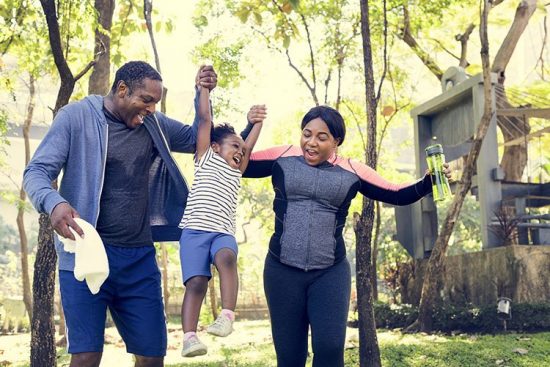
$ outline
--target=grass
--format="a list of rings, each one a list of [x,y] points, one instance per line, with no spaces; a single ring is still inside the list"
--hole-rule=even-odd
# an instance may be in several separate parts
[[[417,366],[427,367],[436,366],[455,367],[473,366],[477,367],[492,366],[527,366],[531,367],[542,366],[550,366],[550,333],[524,334],[511,333],[495,335],[468,335],[464,334],[455,336],[429,335],[404,335],[399,332],[383,331],[378,333],[378,336],[382,354],[382,362],[384,366],[401,367]],[[358,353],[354,349],[346,354],[346,366],[358,366]],[[527,353],[521,355],[518,351]]]
[[[527,367],[550,366],[550,332],[529,334],[512,333],[492,335],[472,335],[462,334],[454,336],[417,334],[409,335],[398,331],[378,330],[378,337],[384,366],[393,367],[433,367],[437,366],[454,367],[485,367]],[[167,367],[274,367],[276,364],[268,320],[258,321],[238,321],[235,325],[235,332],[227,338],[215,338],[208,335],[203,331],[199,331],[200,338],[208,345],[209,351],[206,356],[184,359],[180,357],[181,343],[181,328],[176,323],[170,322],[168,326],[169,331],[168,342],[169,347],[165,363]],[[14,367],[28,367],[28,346],[29,334],[0,336],[0,349],[4,349],[4,354],[0,356],[0,366],[5,359]],[[105,347],[102,366],[133,367],[132,356],[127,354],[123,344],[115,330],[110,328],[107,332],[109,342]],[[348,329],[348,338],[345,356],[346,366],[359,366],[359,355],[357,329]],[[58,367],[68,366],[69,357],[63,350],[59,350]],[[311,357],[306,365],[311,367]]]

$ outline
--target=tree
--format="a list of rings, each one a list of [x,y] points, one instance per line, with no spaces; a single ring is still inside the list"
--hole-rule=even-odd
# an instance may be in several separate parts
[[[373,305],[371,275],[373,271],[372,264],[371,243],[374,218],[374,201],[363,197],[362,213],[354,218],[356,238],[356,281],[359,318],[360,348],[360,366],[381,366],[380,352],[377,339]],[[376,149],[377,109],[380,93],[386,70],[384,67],[377,94],[375,88],[373,69],[373,59],[371,46],[369,0],[360,0],[361,16],[361,32],[363,43],[363,54],[367,119],[367,145],[365,149],[365,160],[367,165],[375,170],[378,158]],[[386,52],[384,52],[384,66],[386,65]],[[384,0],[384,15],[386,12],[386,1]]]
[[[417,40],[414,35],[423,31],[429,34],[429,28],[433,25],[421,20],[434,15],[441,17],[442,10],[453,4],[454,0],[444,0],[442,4],[436,5],[437,2],[421,2],[414,9],[408,6],[407,2],[403,2],[399,5],[403,10],[402,26],[400,35],[403,40],[424,64],[428,69],[439,81],[443,75],[443,71],[433,57],[423,47]],[[496,104],[500,108],[508,108],[512,107],[507,97],[504,85],[507,66],[512,56],[517,44],[537,6],[537,0],[520,0],[513,21],[505,38],[496,54],[491,71],[499,76]],[[502,157],[500,164],[505,174],[504,179],[510,181],[520,181],[527,162],[527,146],[523,144],[506,145]],[[503,116],[497,116],[497,123],[503,135],[505,143],[528,134],[531,130],[527,119]],[[467,51],[469,36],[476,26],[474,23],[469,23],[463,34],[455,35],[455,40],[459,42],[461,47],[460,58],[443,46],[443,42],[438,41],[439,47],[458,60],[460,66],[468,66]],[[503,0],[491,1],[490,7],[493,8],[504,2]],[[477,2],[468,2],[461,7],[475,7]],[[416,17],[411,16],[411,11],[416,11]],[[435,26],[441,25],[436,22]]]
[[[22,278],[23,292],[23,299],[30,321],[32,320],[32,302],[30,284],[28,256],[28,238],[25,230],[24,215],[26,208],[26,191],[25,193],[22,183],[19,192],[19,199],[17,216],[16,220],[20,239],[21,251]],[[29,90],[29,101],[27,107],[27,114],[22,128],[25,147],[25,167],[30,160],[30,142],[29,133],[32,122],[34,110],[36,90],[35,87],[35,76],[31,73],[29,76],[29,82],[28,86]]]
[[[428,332],[432,331],[433,314],[441,276],[445,272],[446,256],[449,240],[466,196],[471,186],[472,179],[483,140],[493,117],[492,110],[492,98],[491,91],[492,87],[489,57],[489,47],[487,29],[487,22],[488,14],[491,4],[490,0],[485,0],[481,16],[480,33],[484,88],[484,104],[483,115],[476,131],[458,188],[448,212],[440,234],[437,239],[431,254],[428,264],[422,288],[418,319],[406,329],[413,332],[417,330]]]
[[[56,366],[55,341],[55,330],[53,322],[53,305],[55,277],[55,266],[57,257],[54,246],[54,238],[53,229],[47,214],[41,214],[39,221],[40,225],[38,247],[35,263],[33,287],[33,318],[31,328],[32,332],[31,339],[31,366]],[[54,0],[40,0],[48,28],[49,42],[56,67],[58,71],[61,83],[53,112],[54,117],[61,107],[67,104],[73,92],[76,82],[87,73],[97,60],[98,55],[81,70],[78,74],[74,75],[69,67],[65,51],[69,49],[69,44],[62,44],[57,8]],[[73,13],[68,16],[75,16]]]
[[[251,27],[252,34],[261,39],[267,48],[282,56],[308,91],[314,104],[316,105],[329,103],[329,94],[335,95],[330,101],[339,110],[342,99],[341,85],[344,67],[349,57],[354,55],[359,31],[359,18],[349,0],[312,1],[308,0],[296,1],[263,1],[259,0],[247,1],[224,0],[226,7],[232,15]],[[208,24],[208,18],[202,13],[197,19],[197,23],[204,27]],[[296,56],[297,51],[305,47],[309,50],[305,59]],[[336,74],[336,90],[331,90],[334,74]],[[315,37],[321,33],[324,37]],[[208,8],[203,5],[202,9]]]
[[[159,73],[162,74],[161,69],[160,60],[154,36],[153,25],[152,20],[153,4],[152,0],[144,0],[143,7],[144,13],[144,17],[153,50],[156,68]],[[170,295],[168,280],[168,255],[165,242],[160,242],[160,248],[161,252],[160,255],[162,267],[163,290],[165,312],[168,308]],[[163,84],[163,90],[161,102],[161,112],[166,114],[166,107],[167,89]]]
[[[94,0],[94,6],[97,16],[97,23],[95,31],[95,43],[94,54],[100,54],[95,65],[89,79],[88,94],[93,94],[106,95],[109,90],[110,63],[111,51],[111,29],[115,5],[115,0]]]
[[[30,159],[30,152],[29,131],[33,120],[36,92],[36,82],[53,66],[46,55],[47,50],[44,44],[44,39],[46,28],[45,24],[39,15],[38,9],[34,6],[26,6],[24,11],[19,10],[24,4],[19,1],[10,1],[6,8],[6,13],[2,14],[6,24],[12,25],[4,31],[7,36],[2,45],[3,52],[8,52],[17,58],[17,73],[5,73],[6,83],[10,85],[15,85],[15,79],[24,73],[28,73],[28,81],[23,81],[29,92],[28,102],[22,128],[24,143],[25,166]],[[30,320],[32,320],[32,300],[28,261],[29,243],[24,221],[24,215],[28,207],[26,200],[26,194],[22,185],[12,180],[19,191],[17,199],[13,200],[18,209],[16,219],[20,242],[21,268],[23,299]],[[14,93],[12,98],[16,98]]]

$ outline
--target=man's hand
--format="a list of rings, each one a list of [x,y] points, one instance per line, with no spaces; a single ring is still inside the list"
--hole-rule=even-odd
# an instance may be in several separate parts
[[[217,85],[217,75],[212,65],[201,65],[198,72],[196,76],[196,80],[195,80],[197,88],[203,87],[208,88],[211,92]]]
[[[59,236],[70,239],[74,241],[75,238],[69,227],[76,231],[83,238],[84,233],[80,226],[74,221],[74,218],[80,218],[78,212],[71,206],[67,202],[63,202],[55,206],[50,217],[51,222],[54,229]]]
[[[265,105],[253,105],[250,109],[247,115],[248,122],[252,123],[253,124],[257,123],[262,122],[264,121],[267,115],[267,109]]]

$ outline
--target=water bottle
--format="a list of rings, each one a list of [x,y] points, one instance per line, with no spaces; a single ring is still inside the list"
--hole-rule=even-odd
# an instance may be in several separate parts
[[[433,196],[434,201],[441,201],[451,196],[451,190],[447,178],[443,172],[445,160],[445,158],[441,144],[435,144],[425,148],[427,164],[431,175]]]

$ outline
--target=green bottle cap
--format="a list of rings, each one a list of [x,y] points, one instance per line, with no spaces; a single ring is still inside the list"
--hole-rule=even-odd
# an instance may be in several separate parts
[[[435,155],[438,154],[443,154],[443,149],[441,144],[434,144],[436,145],[432,145],[425,148],[426,155],[429,156]]]

